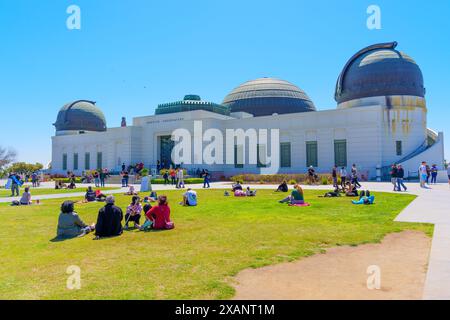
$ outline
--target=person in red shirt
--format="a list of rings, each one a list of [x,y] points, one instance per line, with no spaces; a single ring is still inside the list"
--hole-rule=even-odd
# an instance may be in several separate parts
[[[146,214],[147,219],[153,222],[152,228],[158,230],[173,229],[174,225],[170,218],[170,207],[168,206],[167,197],[165,196],[159,196],[158,199],[158,205],[151,208]]]

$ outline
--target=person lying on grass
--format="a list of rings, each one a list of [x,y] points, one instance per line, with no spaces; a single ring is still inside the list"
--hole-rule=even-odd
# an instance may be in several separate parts
[[[122,228],[123,213],[121,209],[115,205],[115,197],[110,195],[105,199],[106,205],[99,210],[96,226],[95,238],[96,240],[105,237],[110,237],[117,236],[121,235],[123,231]]]
[[[140,203],[140,199],[138,196],[134,196],[133,195],[131,204],[127,207],[127,209],[125,217],[125,225],[124,227],[126,231],[129,228],[128,223],[133,221],[135,229],[136,228],[140,228],[140,224],[139,226],[141,215],[142,207]]]
[[[278,201],[281,203],[288,203],[292,205],[305,204],[304,197],[304,193],[300,185],[296,184],[294,187],[293,192],[292,190],[291,195],[282,200]]]
[[[375,197],[372,195],[371,195],[369,190],[365,191],[361,191],[359,201],[352,200],[352,203],[356,205],[365,204],[365,205],[369,205],[374,203]]]
[[[183,200],[180,204],[184,206],[197,206],[197,195],[196,191],[195,191],[190,188],[188,188],[186,192],[183,195]]]
[[[158,197],[158,205],[150,208],[146,213],[146,217],[149,222],[146,222],[141,229],[142,231],[147,225],[151,224],[151,228],[157,230],[166,230],[174,228],[174,223],[170,219],[170,208],[168,204],[167,197],[163,195]]]
[[[84,236],[95,229],[95,224],[92,224],[89,226],[82,221],[78,215],[74,210],[74,201],[65,201],[61,206],[61,212],[58,219],[57,234],[57,238],[72,238]]]
[[[276,191],[277,192],[288,192],[289,189],[286,180],[284,180],[278,187]]]

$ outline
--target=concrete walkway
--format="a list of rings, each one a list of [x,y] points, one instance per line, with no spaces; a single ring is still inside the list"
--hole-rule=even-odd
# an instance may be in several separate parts
[[[419,187],[418,183],[407,184],[408,188],[408,193],[417,195],[418,196],[404,211],[399,214],[395,220],[399,222],[426,223],[434,224],[435,226],[423,298],[428,300],[445,299],[450,299],[450,188],[448,184],[440,184],[432,186],[428,189],[423,189]],[[363,183],[363,189],[382,192],[393,192],[393,186],[389,183],[383,183],[367,182]],[[80,197],[84,196],[84,192],[78,193],[69,193],[33,196],[33,200],[57,199],[64,198]],[[230,189],[231,183],[227,182],[219,182],[210,184],[212,189]],[[126,192],[129,188],[120,188],[120,185],[106,185],[106,187],[117,187],[120,189],[104,191],[107,194],[120,194]],[[277,186],[273,185],[263,185],[255,184],[249,186],[253,189],[270,189],[275,190]],[[153,191],[174,190],[174,186],[157,185],[153,185]],[[304,186],[304,189],[329,190],[331,186]],[[0,198],[0,203],[10,202],[19,198],[11,198]],[[51,188],[54,184],[43,183],[40,188]],[[202,189],[202,184],[188,185],[194,189]],[[140,186],[135,185],[136,191],[140,191]],[[86,188],[89,185],[81,185]]]

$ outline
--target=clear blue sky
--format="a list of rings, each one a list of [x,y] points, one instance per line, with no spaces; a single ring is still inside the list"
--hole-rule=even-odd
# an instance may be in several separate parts
[[[293,82],[306,91],[320,110],[334,108],[336,104],[333,98],[336,78],[349,57],[362,48],[376,42],[399,41],[398,49],[406,52],[416,60],[424,74],[429,112],[429,127],[446,133],[446,157],[450,158],[450,1],[389,1],[385,0],[321,1],[279,0],[275,1],[199,0],[184,1],[122,0],[45,0],[41,1],[0,0],[0,99],[2,132],[0,136],[0,145],[14,147],[18,152],[18,160],[47,163],[51,157],[51,139],[58,110],[63,104],[78,99],[92,99],[104,111],[109,127],[119,126],[121,116],[126,116],[129,122],[133,116],[152,115],[158,103],[167,102],[182,98],[187,93],[200,94],[204,99],[220,102],[229,91],[244,81],[263,76],[277,77]],[[368,30],[366,26],[366,9],[371,4],[380,5],[382,12],[382,30]],[[76,3],[81,9],[81,31],[66,29],[67,7]]]

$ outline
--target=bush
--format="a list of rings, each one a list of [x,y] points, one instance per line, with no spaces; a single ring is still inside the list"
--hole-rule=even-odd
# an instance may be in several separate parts
[[[184,180],[185,184],[202,184],[204,180],[205,179],[199,178],[187,178],[185,179]],[[151,183],[154,184],[164,184],[164,179],[159,179],[159,178],[157,179],[152,179]]]
[[[285,180],[290,184],[302,183],[303,184],[310,184],[307,178],[307,174],[278,174],[270,175],[248,174],[243,174],[239,175],[233,176],[229,179],[234,182],[239,181],[243,183],[253,183],[278,184]],[[332,178],[331,174],[318,174],[318,182],[325,185],[332,184]]]
[[[70,183],[70,179],[68,178],[53,178],[52,180],[56,182],[58,181],[62,181],[61,182],[66,184]],[[76,179],[75,177],[75,183],[78,184],[82,183],[81,178],[77,177]]]
[[[160,176],[165,175],[163,174],[167,171],[169,173],[170,173],[170,169],[162,169],[159,171],[159,175],[162,175]],[[184,169],[183,170],[184,175],[187,175],[187,171],[188,170]]]

